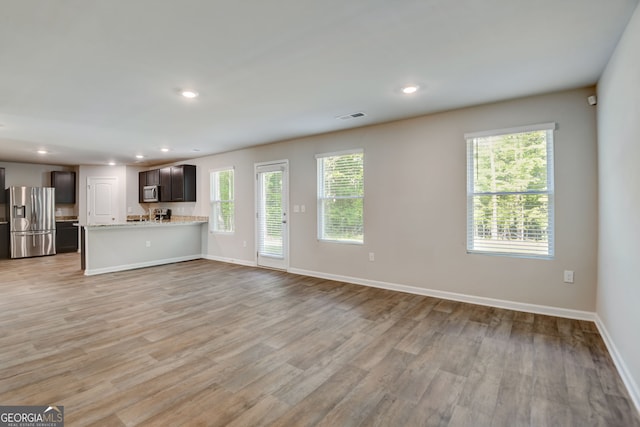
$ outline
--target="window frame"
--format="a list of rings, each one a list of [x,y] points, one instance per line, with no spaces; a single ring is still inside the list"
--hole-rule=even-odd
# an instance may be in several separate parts
[[[227,167],[212,169],[210,171],[210,204],[209,227],[210,233],[221,234],[234,234],[236,229],[235,224],[235,167]],[[222,205],[222,203],[229,203],[231,206],[232,215],[231,222],[231,230],[221,229],[218,228],[218,222],[214,215],[216,205]],[[220,185],[220,173],[229,171],[232,175],[231,189],[230,193],[231,199],[229,200],[217,199],[215,194]]]
[[[364,245],[365,238],[364,217],[365,183],[365,175],[364,177],[365,168],[364,164],[365,158],[363,149],[353,149],[317,154],[315,156],[316,160],[317,176],[317,240],[321,242],[356,245]],[[335,197],[326,197],[324,194],[324,165],[323,160],[327,158],[358,154],[362,155],[362,196],[356,196],[340,197],[344,199],[362,199],[362,240],[350,239],[342,239],[328,238],[323,236],[324,232],[324,200],[335,199]]]
[[[467,146],[467,224],[466,228],[467,240],[466,247],[467,253],[518,258],[545,259],[555,259],[555,185],[554,178],[555,171],[554,158],[554,132],[557,126],[555,122],[544,123],[500,129],[468,133],[464,135]],[[540,254],[511,251],[499,251],[476,249],[474,227],[475,223],[474,208],[475,197],[482,196],[533,195],[547,195],[547,231],[548,241],[546,254]],[[475,154],[474,141],[480,138],[495,137],[523,133],[536,132],[539,131],[546,131],[546,190],[508,191],[486,192],[474,192],[474,186]]]

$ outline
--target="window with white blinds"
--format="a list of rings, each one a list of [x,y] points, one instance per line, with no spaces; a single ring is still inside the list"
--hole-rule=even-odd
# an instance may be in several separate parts
[[[212,171],[210,177],[210,195],[211,207],[209,224],[211,232],[225,232],[229,233],[234,231],[234,168],[227,168],[219,170]]]
[[[554,187],[553,134],[555,122],[523,127],[466,134],[467,146],[467,250],[471,253],[485,253],[511,256],[552,258],[554,254]]]
[[[362,149],[354,151],[317,155],[318,187],[318,236],[319,240],[350,243],[363,243],[364,236],[363,217],[364,191],[364,158]]]

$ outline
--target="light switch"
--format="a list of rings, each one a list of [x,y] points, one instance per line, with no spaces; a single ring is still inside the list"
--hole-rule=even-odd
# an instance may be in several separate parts
[[[302,213],[305,213],[306,212],[306,208],[305,205],[301,205],[300,209]]]
[[[566,270],[564,272],[564,282],[567,283],[574,283],[574,271]]]
[[[298,205],[294,205],[293,208],[294,213],[298,213],[300,210],[300,206]]]

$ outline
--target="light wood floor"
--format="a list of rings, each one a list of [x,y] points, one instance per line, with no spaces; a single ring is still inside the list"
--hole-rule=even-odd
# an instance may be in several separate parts
[[[640,421],[593,323],[484,307],[203,260],[91,277],[81,276],[77,254],[61,254],[53,257],[0,261],[0,405],[64,405],[66,426],[213,426],[220,425],[243,426],[425,426],[432,425],[466,426],[640,426]]]

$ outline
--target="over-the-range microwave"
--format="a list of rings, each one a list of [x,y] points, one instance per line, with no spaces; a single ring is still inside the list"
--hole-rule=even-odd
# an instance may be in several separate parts
[[[155,185],[150,185],[152,186],[144,186],[143,189],[143,202],[158,202],[159,200],[159,186]]]

